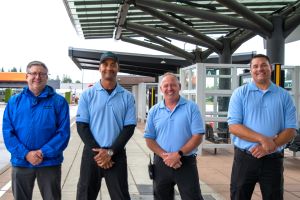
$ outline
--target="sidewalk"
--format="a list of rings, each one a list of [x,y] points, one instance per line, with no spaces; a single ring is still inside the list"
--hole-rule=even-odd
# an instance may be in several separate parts
[[[129,142],[126,147],[127,151],[128,163],[128,176],[129,188],[132,200],[153,200],[152,191],[152,182],[148,176],[147,167],[149,160],[148,156],[151,152],[146,146],[145,142],[143,138],[143,133],[137,127],[133,136]],[[76,186],[78,182],[82,150],[83,149],[83,145],[76,131],[75,125],[72,128],[72,136],[68,147],[65,153],[65,159],[62,170],[63,171],[62,178],[62,183],[63,199],[75,199],[76,195]],[[201,182],[201,186],[202,190],[205,200],[209,200],[222,199],[216,194],[208,186]],[[101,190],[99,195],[99,199],[104,200],[110,200],[109,195],[105,184],[103,179]],[[37,191],[34,199],[40,199],[38,192]],[[180,199],[178,194],[175,199]]]
[[[205,200],[216,200],[229,199],[229,187],[233,153],[233,149],[219,149],[217,154],[215,155],[213,149],[204,149],[203,154],[198,156],[198,168],[200,176],[200,183],[203,196]],[[152,200],[152,181],[148,178],[147,167],[149,160],[148,156],[150,152],[146,146],[142,132],[144,124],[138,124],[134,134],[127,145],[128,169],[129,188],[132,200]],[[76,199],[76,188],[78,180],[83,146],[81,140],[76,131],[76,127],[73,120],[70,122],[73,124],[71,138],[68,146],[64,153],[65,159],[62,168],[62,200]],[[300,199],[300,158],[293,157],[291,152],[287,151],[285,153],[285,173],[285,188],[284,199],[289,200],[293,200]],[[110,200],[106,186],[103,180],[100,194],[98,200]],[[0,188],[4,186],[4,182],[1,186],[1,182],[5,179],[9,180],[11,171],[10,168],[1,174]],[[1,200],[12,200],[11,187],[0,199]],[[256,186],[252,200],[257,200],[261,199],[259,187]],[[33,200],[38,200],[42,199],[39,193],[37,186],[35,187]],[[175,199],[180,200],[180,198],[178,194]]]
[[[6,149],[3,138],[2,131],[2,121],[4,109],[6,105],[5,103],[1,102],[0,103],[0,135],[0,174],[1,174],[10,167],[10,155],[8,151]]]

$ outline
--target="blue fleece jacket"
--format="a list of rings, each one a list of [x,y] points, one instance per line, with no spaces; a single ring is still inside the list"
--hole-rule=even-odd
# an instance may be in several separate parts
[[[70,129],[69,106],[65,99],[54,91],[53,87],[46,86],[39,96],[35,97],[28,87],[25,87],[21,93],[11,97],[5,109],[3,119],[3,136],[6,147],[11,154],[11,162],[13,166],[26,167],[34,167],[53,166],[61,164],[63,160],[63,151],[67,146],[70,136]],[[43,162],[36,166],[31,165],[25,158],[28,152],[32,150],[40,150],[43,152]]]

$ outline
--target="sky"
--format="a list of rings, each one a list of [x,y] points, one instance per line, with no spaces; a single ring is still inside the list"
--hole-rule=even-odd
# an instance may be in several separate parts
[[[133,53],[164,54],[164,53],[138,46],[117,40],[111,39],[86,40],[77,34],[72,24],[62,0],[10,0],[8,1],[1,1],[0,12],[0,69],[3,67],[5,71],[16,67],[19,71],[20,67],[24,73],[26,66],[30,61],[39,60],[45,63],[49,67],[50,78],[55,79],[58,75],[61,79],[64,74],[70,77],[74,81],[78,80],[87,83],[92,83],[99,80],[99,73],[91,70],[84,70],[83,77],[81,72],[68,55],[68,47],[127,52]],[[285,65],[296,65],[300,66],[300,58],[299,53],[300,45],[300,41],[286,44],[285,53]],[[255,37],[240,47],[235,53],[256,51],[258,53],[266,53],[263,44],[263,39],[260,37]],[[182,49],[184,44],[178,44]]]

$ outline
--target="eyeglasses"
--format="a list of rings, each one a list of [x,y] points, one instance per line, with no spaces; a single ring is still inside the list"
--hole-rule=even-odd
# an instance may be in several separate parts
[[[49,74],[45,73],[43,73],[31,72],[26,73],[28,74],[35,77],[39,76],[43,78],[47,76]]]

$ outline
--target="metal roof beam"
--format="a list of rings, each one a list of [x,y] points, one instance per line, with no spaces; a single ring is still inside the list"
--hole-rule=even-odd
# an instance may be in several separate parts
[[[173,52],[168,49],[165,48],[161,46],[145,42],[138,40],[123,36],[122,34],[120,38],[123,41],[134,44],[140,46],[141,46],[152,49],[163,52],[170,54],[174,54]],[[178,56],[177,53],[176,55]]]
[[[178,55],[181,57],[185,58],[185,59],[193,61],[194,59],[194,55],[179,48],[173,45],[158,38],[141,30],[129,29],[132,31],[156,43],[161,45],[165,48],[169,49],[172,53],[172,54],[176,55],[174,53],[175,51],[177,56]]]
[[[139,6],[137,7],[144,11],[149,13],[154,16],[166,22],[183,31],[194,36],[195,37],[203,41],[204,45],[203,46],[211,48],[215,50],[215,51],[219,51],[223,47],[222,43],[211,38],[203,34],[191,27],[187,25],[183,24],[172,18],[166,15],[159,11],[153,9],[149,7],[141,6]]]
[[[114,38],[118,40],[119,39],[120,39],[122,32],[122,27],[123,27],[126,20],[127,15],[128,13],[129,7],[130,5],[126,3],[124,4],[122,4],[119,8],[117,16],[115,32],[114,33]]]
[[[205,10],[196,9],[191,7],[185,6],[179,6],[173,3],[170,3],[157,0],[134,0],[135,5],[140,7],[141,6],[163,9],[167,11],[175,12],[184,14],[200,18],[207,20],[229,25],[234,26],[240,28],[248,29],[263,35],[267,35],[270,33],[263,31],[265,30],[261,30],[259,26],[247,20],[236,18],[238,17],[233,17],[226,15],[220,14],[213,12]]]
[[[140,75],[146,76],[155,77],[159,75],[162,75],[160,74],[155,72],[155,70],[152,70],[152,72],[145,72],[140,70],[138,71],[134,70],[124,69],[120,68],[120,72],[131,74]]]
[[[231,43],[232,53],[236,50],[245,42],[255,36],[256,36],[256,33],[253,32],[248,30],[246,30],[240,35],[235,37],[234,39]]]
[[[93,1],[89,1],[83,0],[85,1],[74,1],[74,5],[78,6],[82,5],[80,6],[92,5],[111,4],[121,3],[123,1],[121,0],[109,0]]]
[[[300,8],[298,7],[295,11],[294,15],[293,15],[285,20],[284,25],[284,37],[287,37],[300,23]]]
[[[172,71],[176,71],[178,70],[176,69],[180,67],[176,67],[169,68],[159,67],[159,68],[155,66],[153,66],[150,68],[146,68],[139,66],[135,65],[131,65],[121,64],[121,67],[124,69],[131,69],[135,71],[141,71],[150,73],[155,71],[159,73],[160,74],[164,74],[165,72]]]
[[[231,10],[232,10],[245,18],[260,26],[260,28],[267,32],[271,33],[273,29],[273,25],[270,21],[263,17],[257,14],[242,4],[236,1],[228,0],[215,0],[217,1],[223,5]]]
[[[149,33],[167,37],[175,39],[180,41],[187,42],[193,44],[204,46],[205,46],[202,41],[197,39],[193,37],[188,37],[190,36],[183,35],[169,31],[166,31],[159,28],[155,28],[148,26],[142,25],[137,23],[133,23],[128,21],[125,23],[125,27],[129,29],[142,30],[143,30]]]
[[[181,57],[182,57],[182,55],[161,46],[149,43],[148,43],[138,40],[123,36],[122,35],[120,39],[123,41],[137,45],[152,49],[163,52],[173,55],[175,55]],[[191,64],[194,62],[190,60],[188,60],[190,63]]]
[[[174,70],[174,66],[170,67],[168,67],[168,65],[157,64],[153,63],[149,64],[150,63],[144,63],[128,62],[122,62],[122,66],[126,66],[127,67],[143,69],[147,70],[151,70],[156,69],[154,70],[161,71],[163,73],[167,71]],[[179,64],[178,67],[180,66]],[[162,58],[161,60],[163,60]]]

